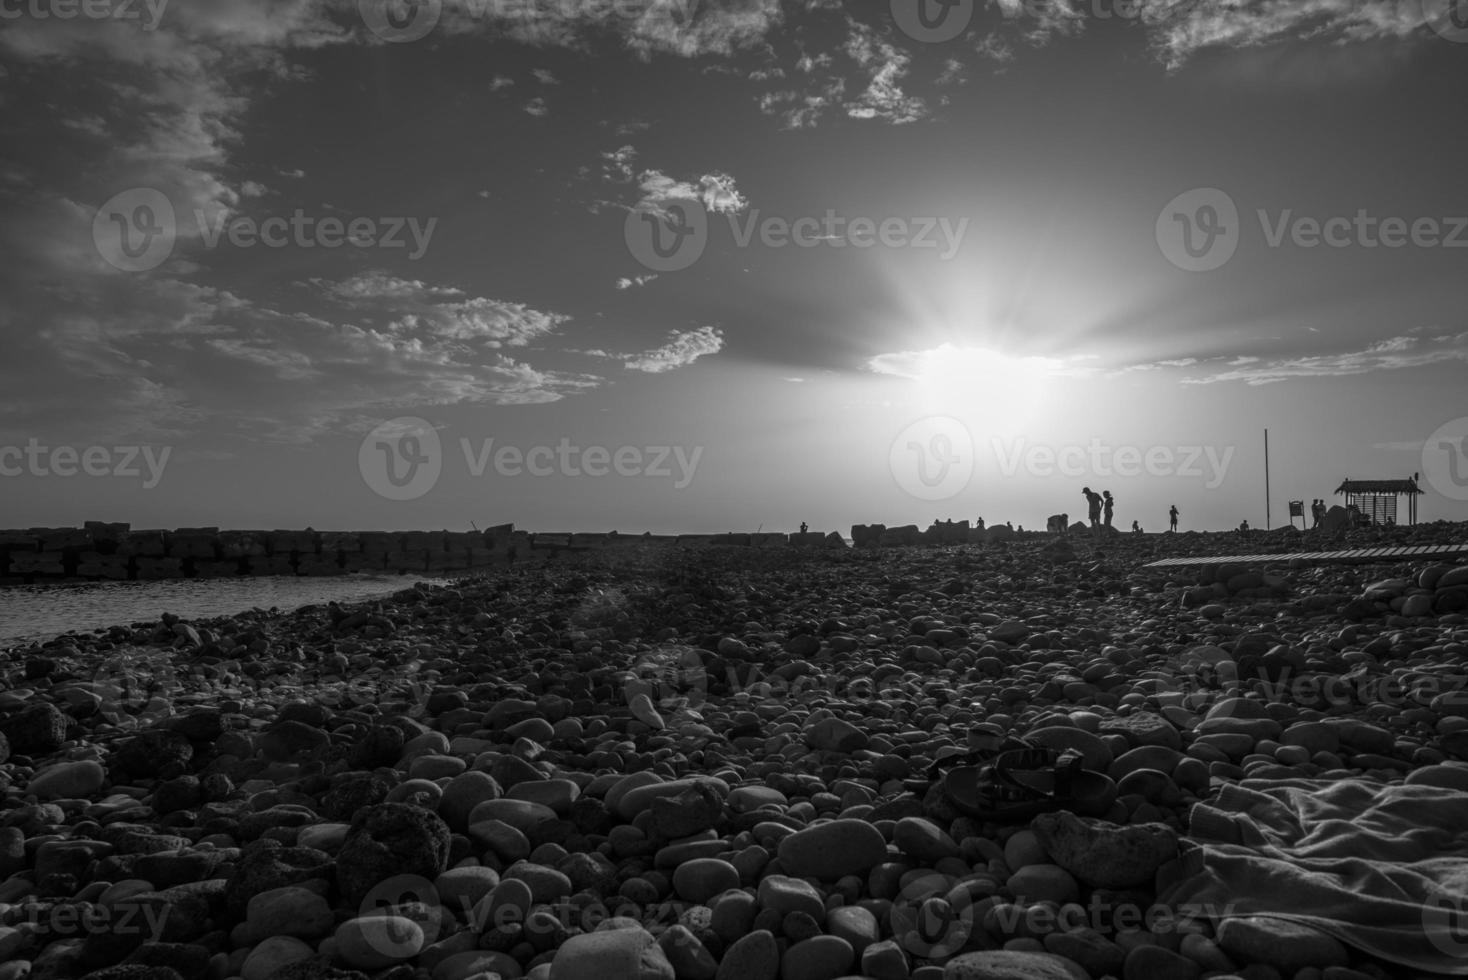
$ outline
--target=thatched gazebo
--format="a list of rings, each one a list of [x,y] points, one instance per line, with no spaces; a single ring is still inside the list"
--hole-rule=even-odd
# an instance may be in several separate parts
[[[1417,484],[1418,474],[1414,474],[1413,478],[1400,480],[1344,480],[1334,493],[1345,495],[1347,509],[1354,505],[1365,521],[1376,525],[1397,523],[1398,497],[1406,496],[1408,504],[1408,522],[1415,525],[1417,517],[1417,502],[1416,497],[1424,493]]]

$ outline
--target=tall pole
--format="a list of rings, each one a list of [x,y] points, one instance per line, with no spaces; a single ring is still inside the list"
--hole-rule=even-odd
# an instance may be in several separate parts
[[[1266,521],[1265,530],[1272,529],[1270,502],[1268,431],[1267,427],[1264,431],[1265,478],[1266,508]]]

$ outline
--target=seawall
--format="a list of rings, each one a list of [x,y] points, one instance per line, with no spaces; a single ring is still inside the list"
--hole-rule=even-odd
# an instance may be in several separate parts
[[[524,532],[507,523],[480,531],[335,532],[310,530],[222,530],[216,527],[135,530],[126,524],[90,522],[81,527],[40,528],[0,531],[0,586],[73,581],[115,581],[244,576],[326,576],[358,573],[452,574],[553,557],[560,553],[622,547],[698,547],[719,545],[751,547],[846,546],[838,534],[788,534],[636,535],[616,533]]]

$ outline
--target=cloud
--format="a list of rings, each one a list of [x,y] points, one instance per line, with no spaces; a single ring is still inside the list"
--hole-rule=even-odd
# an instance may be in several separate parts
[[[625,277],[617,279],[614,285],[617,290],[624,290],[635,287],[640,287],[650,282],[659,278],[657,274],[646,274],[630,278]]]
[[[661,212],[671,200],[696,200],[710,213],[737,213],[747,208],[748,202],[737,188],[734,178],[719,172],[707,173],[695,182],[676,180],[657,170],[647,170],[642,173],[639,186],[642,196],[636,207]]]
[[[535,97],[524,105],[523,109],[526,113],[539,118],[547,116],[550,111],[545,99],[541,97]]]
[[[1380,371],[1400,370],[1446,363],[1468,361],[1468,334],[1430,336],[1416,333],[1382,340],[1355,351],[1284,358],[1235,358],[1219,365],[1223,369],[1209,375],[1184,378],[1185,384],[1207,384],[1237,382],[1255,386],[1302,378],[1355,376]]]
[[[848,116],[859,119],[875,119],[898,125],[913,122],[923,118],[929,113],[922,98],[905,95],[900,83],[908,73],[911,57],[890,43],[877,37],[872,28],[856,21],[849,21],[849,32],[844,51],[861,67],[869,73],[868,85],[861,95],[846,104]]]
[[[649,373],[664,373],[692,364],[701,357],[717,353],[723,349],[724,341],[721,331],[709,326],[704,326],[692,331],[671,331],[669,342],[663,346],[634,355],[626,356],[624,363],[625,369]]]
[[[542,69],[533,69],[532,74],[540,84],[547,85],[559,85],[560,83],[553,73],[548,70]]]
[[[697,0],[647,0],[636,5],[604,3],[468,4],[444,3],[439,32],[501,38],[537,46],[587,50],[595,38],[616,37],[629,50],[644,60],[661,53],[691,58],[709,55],[727,56],[761,42],[782,20],[780,0],[721,0],[717,3],[704,3]]]
[[[636,149],[630,145],[625,145],[613,151],[605,151],[601,152],[603,180],[627,183],[632,181],[635,175],[634,164],[637,154]]]
[[[918,381],[951,380],[969,383],[997,376],[1038,378],[1045,377],[1072,376],[1088,372],[1061,359],[1035,356],[1011,356],[987,348],[965,347],[946,343],[934,348],[923,350],[890,352],[877,355],[868,360],[866,368],[875,373]]]
[[[1194,53],[1210,47],[1239,48],[1253,47],[1289,40],[1323,39],[1339,44],[1408,37],[1422,29],[1425,23],[1420,2],[1392,0],[1255,0],[1245,3],[1216,0],[1149,0],[1144,16],[1156,24],[1151,37],[1158,56],[1171,71],[1180,68]]]
[[[445,287],[434,287],[417,280],[408,280],[378,271],[355,276],[342,282],[314,282],[317,286],[339,301],[359,307],[367,306],[388,316],[387,329],[395,334],[417,334],[434,338],[479,342],[486,348],[521,347],[552,332],[570,318],[564,315],[537,311],[522,304],[481,297],[468,297],[461,290]]]

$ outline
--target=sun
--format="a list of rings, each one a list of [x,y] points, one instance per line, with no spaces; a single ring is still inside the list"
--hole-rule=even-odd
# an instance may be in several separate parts
[[[919,398],[928,410],[981,421],[991,430],[1008,430],[1022,424],[1045,399],[1054,380],[1064,365],[1053,358],[1011,355],[990,348],[961,346],[945,343],[929,350],[890,353],[873,359],[870,366],[875,372],[907,378],[915,384]]]

